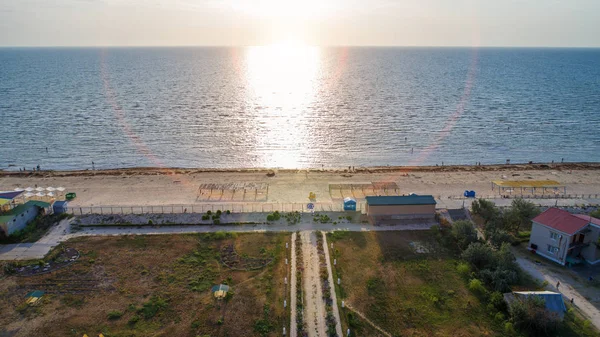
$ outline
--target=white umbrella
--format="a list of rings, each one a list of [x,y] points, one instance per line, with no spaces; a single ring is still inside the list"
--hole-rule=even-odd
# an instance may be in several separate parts
[[[40,197],[46,196],[45,195],[45,194],[41,192],[39,192],[34,195]]]
[[[25,190],[25,191],[30,192],[31,192],[35,189],[31,187],[27,187]]]
[[[45,188],[41,187],[37,187],[35,190],[39,192],[41,192],[45,190]]]
[[[15,188],[14,191],[18,192],[23,191],[25,190],[21,188]]]
[[[54,191],[57,190],[53,187],[47,187],[46,190],[49,191]]]
[[[34,194],[30,192],[28,192],[23,195],[28,198],[29,198],[33,196],[34,196]]]
[[[46,195],[50,197],[53,197],[54,195],[54,193],[52,192],[48,192]]]
[[[65,188],[63,187],[57,187],[56,190],[61,191],[61,192],[65,190]]]

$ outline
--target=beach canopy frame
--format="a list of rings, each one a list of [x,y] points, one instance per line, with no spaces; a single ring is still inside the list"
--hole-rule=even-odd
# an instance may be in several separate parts
[[[558,190],[562,189],[564,194],[566,194],[566,186],[557,181],[551,180],[516,180],[514,181],[502,180],[491,181],[492,187],[493,192],[496,188],[499,194],[502,194],[508,190],[511,192],[519,188],[522,196],[524,191],[531,191],[532,194],[536,194],[537,190],[541,190],[544,195],[548,189],[557,194]]]

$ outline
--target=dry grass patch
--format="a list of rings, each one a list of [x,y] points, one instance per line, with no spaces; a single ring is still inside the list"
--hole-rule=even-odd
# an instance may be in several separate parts
[[[284,325],[289,325],[289,314],[283,310],[283,301],[285,297],[283,279],[286,274],[284,260],[286,256],[285,241],[290,239],[288,234],[245,234],[211,233],[196,235],[183,235],[96,237],[81,238],[67,242],[66,246],[78,249],[82,254],[81,259],[72,266],[48,275],[25,278],[8,277],[0,282],[0,295],[4,304],[0,310],[0,333],[12,332],[17,336],[43,335],[48,336],[80,336],[86,333],[91,336],[101,332],[106,336],[240,336],[279,335]],[[273,256],[273,262],[261,269],[254,271],[232,271],[219,263],[220,247],[233,244],[237,253],[251,256]],[[35,289],[50,291],[39,305],[19,310],[24,294]],[[230,295],[224,300],[216,301],[210,290],[213,284],[225,283],[231,286]],[[82,284],[89,289],[80,289]]]
[[[336,286],[339,298],[345,301],[381,328],[394,336],[493,336],[498,335],[494,330],[498,328],[479,300],[468,291],[465,282],[456,270],[457,261],[454,257],[454,252],[445,248],[430,231],[401,231],[397,232],[347,232],[330,234],[329,238],[334,244],[333,256],[337,259],[336,276],[342,279],[341,287]],[[349,310],[344,308],[341,312],[344,332],[349,326],[355,336],[378,335],[366,322],[355,315],[348,316]],[[427,254],[421,250],[414,247],[426,247]]]

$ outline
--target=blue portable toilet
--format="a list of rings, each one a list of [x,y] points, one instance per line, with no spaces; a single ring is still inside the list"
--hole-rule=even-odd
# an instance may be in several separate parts
[[[465,197],[470,198],[475,198],[475,191],[470,190],[472,191],[465,190],[464,195]]]
[[[55,201],[53,205],[53,210],[55,214],[67,213],[68,209],[68,201],[64,200],[65,201]]]
[[[349,197],[346,197],[344,200],[344,210],[347,211],[356,211],[356,200],[353,199]]]

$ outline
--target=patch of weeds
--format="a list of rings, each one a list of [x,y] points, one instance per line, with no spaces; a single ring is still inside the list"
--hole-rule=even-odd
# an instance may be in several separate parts
[[[271,222],[278,221],[281,219],[281,213],[280,215],[279,211],[275,211],[272,213],[267,215],[267,221]]]
[[[301,219],[301,215],[300,212],[296,211],[292,212],[290,212],[285,214],[285,218],[289,225],[293,225],[299,223]]]
[[[137,315],[135,315],[131,317],[128,322],[129,325],[135,325],[140,319],[141,318]]]
[[[84,303],[85,302],[83,297],[81,296],[74,295],[70,294],[65,294],[61,299],[61,303],[67,307],[76,308],[77,308],[81,307]]]
[[[110,320],[115,320],[120,319],[123,315],[123,313],[121,311],[117,310],[113,310],[109,312],[108,311],[107,318]]]
[[[269,319],[270,315],[270,310],[268,304],[265,304],[263,310],[263,318],[255,321],[253,327],[255,332],[261,335],[262,336],[267,336],[274,328],[273,324],[271,323]]]
[[[143,304],[142,308],[138,309],[138,313],[142,315],[146,319],[150,319],[157,315],[161,311],[168,307],[168,301],[159,296],[154,295],[149,301]]]

